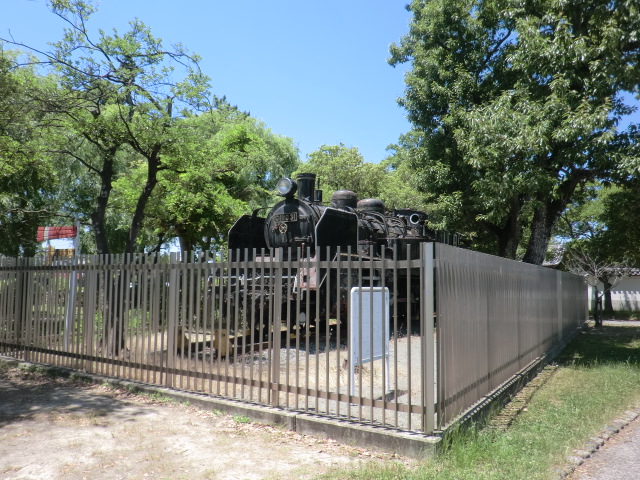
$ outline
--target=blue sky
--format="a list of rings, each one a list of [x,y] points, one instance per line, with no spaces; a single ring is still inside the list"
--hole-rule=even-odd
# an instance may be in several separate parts
[[[261,120],[275,133],[292,138],[299,148],[301,159],[324,144],[343,144],[358,148],[366,161],[378,162],[387,157],[386,147],[411,128],[396,100],[403,93],[405,68],[388,66],[389,46],[407,32],[410,16],[404,7],[406,0],[329,0],[319,1],[289,0],[184,0],[103,0],[89,24],[90,30],[117,28],[121,32],[125,31],[128,21],[137,17],[151,28],[154,35],[163,39],[165,46],[179,42],[202,57],[201,68],[211,79],[213,93],[226,96],[229,101]],[[65,23],[49,11],[45,0],[0,0],[0,37],[12,36],[14,40],[40,49],[61,38]]]
[[[162,38],[166,46],[179,42],[202,57],[201,68],[211,79],[213,94],[226,96],[230,102],[264,122],[275,133],[292,138],[299,148],[301,160],[322,145],[344,144],[357,147],[367,162],[378,162],[387,157],[386,147],[410,129],[403,110],[397,104],[397,98],[403,95],[406,65],[394,68],[387,64],[389,44],[398,41],[408,30],[410,15],[403,6],[410,0],[332,0],[316,1],[294,0],[102,0],[89,25],[91,31],[117,29],[123,33],[127,28],[127,22],[137,17],[149,26],[156,37]],[[46,50],[46,43],[60,40],[65,23],[48,10],[46,0],[0,0],[0,37],[12,37],[15,41]],[[636,112],[627,120],[640,122],[640,112]],[[625,129],[627,122],[623,121],[620,127]]]

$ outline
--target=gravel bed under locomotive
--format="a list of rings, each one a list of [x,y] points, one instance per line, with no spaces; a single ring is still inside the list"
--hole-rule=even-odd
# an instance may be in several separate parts
[[[410,311],[418,313],[419,278],[412,279],[407,287],[406,275],[397,278],[390,270],[382,280],[382,271],[370,269],[364,276],[361,269],[335,268],[316,268],[316,261],[332,260],[346,266],[351,261],[366,268],[369,261],[385,258],[401,260],[418,258],[419,243],[434,240],[433,232],[425,227],[426,213],[405,208],[386,214],[383,202],[377,199],[366,199],[358,201],[355,193],[346,189],[334,192],[328,205],[322,202],[322,192],[315,189],[316,176],[312,174],[298,174],[295,180],[284,178],[277,183],[278,195],[284,198],[269,210],[264,218],[258,214],[266,209],[255,210],[252,215],[243,215],[229,231],[228,247],[232,260],[264,263],[272,260],[271,255],[279,256],[278,260],[289,261],[302,267],[283,272],[282,318],[284,322],[292,312],[298,312],[290,325],[305,324],[308,318],[313,323],[338,316],[345,321],[348,290],[353,286],[383,285],[389,287],[392,296],[391,303],[405,304],[410,301],[413,306]],[[263,292],[272,292],[270,286],[274,279],[269,268],[247,268],[238,275],[236,299],[247,299],[240,307],[247,318],[252,309],[263,323],[267,321],[265,305],[273,300]],[[401,316],[407,311],[406,307],[399,310]]]

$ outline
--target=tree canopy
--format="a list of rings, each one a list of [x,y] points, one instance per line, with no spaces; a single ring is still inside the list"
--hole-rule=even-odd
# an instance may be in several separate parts
[[[640,234],[640,210],[636,204],[640,194],[640,184],[636,178],[624,184],[604,186],[599,184],[590,187],[586,196],[570,206],[562,215],[555,231],[556,236],[564,243],[567,251],[578,250],[601,263],[623,265],[631,267],[640,265],[640,246],[637,240]]]
[[[13,69],[18,53],[0,49],[0,232],[0,254],[15,256],[20,255],[34,255],[36,246],[36,233],[40,220],[49,218],[58,212],[54,197],[54,193],[57,183],[57,177],[51,174],[51,159],[39,153],[44,142],[43,133],[37,126],[42,120],[37,107],[27,93],[36,85],[40,86],[49,80],[38,76],[32,68]]]
[[[196,249],[206,250],[223,242],[229,229],[241,215],[255,207],[264,205],[271,197],[276,183],[279,178],[295,169],[298,163],[298,156],[291,139],[273,134],[264,124],[245,114],[226,115],[218,111],[210,111],[183,121],[180,126],[184,145],[178,151],[179,159],[175,161],[179,168],[165,170],[160,174],[157,189],[150,201],[145,224],[154,234],[155,238],[178,237],[183,251],[190,251]],[[136,177],[122,177],[118,186],[128,185],[122,190],[135,191]]]
[[[183,249],[207,249],[223,241],[229,227],[241,213],[271,204],[274,182],[295,170],[316,173],[327,198],[333,190],[352,189],[361,198],[381,198],[389,209],[409,207],[427,211],[432,228],[466,233],[473,248],[541,264],[551,236],[563,228],[597,227],[589,243],[606,252],[622,244],[627,257],[640,262],[640,256],[634,246],[640,157],[638,124],[623,124],[633,109],[627,98],[640,93],[640,10],[632,0],[531,0],[413,0],[407,8],[412,15],[409,31],[391,50],[391,65],[410,63],[402,104],[413,127],[391,148],[392,156],[380,164],[366,163],[356,147],[322,144],[301,167],[293,140],[271,132],[267,126],[213,93],[207,77],[199,69],[200,58],[179,44],[166,46],[141,20],[132,20],[125,31],[91,31],[87,26],[97,3],[91,0],[51,0],[51,9],[67,26],[63,37],[46,51],[35,50],[22,43],[0,39],[4,47],[28,49],[30,55],[4,49],[0,51],[0,228],[0,253],[13,255],[33,253],[36,226],[79,219],[92,233],[89,251],[116,253],[157,249],[172,238],[179,238]],[[601,197],[598,214],[589,203]],[[612,182],[618,189],[602,188]]]
[[[91,32],[86,25],[97,6],[92,0],[52,0],[51,11],[66,23],[65,35],[47,51],[40,51],[12,40],[5,43],[30,50],[35,56],[3,57],[2,78],[3,100],[18,107],[5,111],[7,129],[2,129],[0,142],[7,146],[0,158],[0,164],[16,169],[23,165],[24,179],[5,169],[0,176],[25,185],[32,183],[38,195],[23,196],[31,203],[12,207],[13,216],[3,220],[3,224],[28,225],[35,238],[35,228],[43,218],[34,215],[37,197],[47,191],[37,173],[44,175],[44,179],[60,179],[55,191],[58,212],[80,221],[90,227],[94,241],[89,250],[99,253],[134,252],[157,248],[172,237],[179,237],[184,248],[207,248],[221,239],[248,202],[261,203],[278,177],[295,169],[299,157],[291,139],[274,134],[264,125],[211,92],[208,78],[199,68],[200,57],[176,43],[167,48],[139,19],[132,20],[127,31]],[[38,169],[29,168],[29,159],[24,154],[21,163],[10,157],[27,148],[29,139],[20,128],[20,122],[34,126],[43,140],[37,146]],[[24,82],[18,81],[32,71],[32,64],[44,67],[49,81]],[[27,106],[34,107],[30,123],[21,120],[30,111]],[[25,212],[31,212],[28,223],[24,221]]]
[[[637,175],[638,126],[634,125],[623,131],[618,128],[623,117],[631,112],[623,92],[640,92],[640,12],[635,2],[594,0],[573,2],[558,0],[537,0],[525,3],[509,0],[414,0],[407,8],[413,15],[408,34],[391,47],[390,64],[410,63],[412,68],[406,76],[406,93],[400,101],[414,127],[399,143],[417,174],[420,188],[429,195],[444,227],[468,233],[477,248],[514,258],[521,247],[524,261],[541,264],[555,225],[563,211],[591,181],[613,178],[624,167],[632,175]]]
[[[356,147],[349,147],[341,143],[337,145],[323,145],[308,155],[308,160],[298,167],[300,171],[316,174],[327,200],[334,191],[346,189],[354,191],[359,199],[372,198],[380,198],[388,209],[397,208],[410,208],[423,209],[425,206],[421,196],[413,187],[411,180],[412,176],[407,164],[398,155],[392,160],[375,163],[366,162]]]

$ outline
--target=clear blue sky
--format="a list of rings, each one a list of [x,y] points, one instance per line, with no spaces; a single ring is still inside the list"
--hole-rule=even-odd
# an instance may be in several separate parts
[[[89,24],[90,30],[117,28],[121,33],[126,30],[128,21],[137,17],[151,28],[154,35],[161,38],[166,45],[179,42],[202,57],[202,69],[211,79],[213,94],[226,96],[229,101],[261,120],[275,133],[292,138],[299,148],[301,159],[324,144],[343,144],[358,148],[366,161],[379,162],[387,156],[386,147],[410,129],[403,110],[395,100],[404,93],[404,68],[393,68],[387,64],[389,46],[407,32],[410,16],[404,7],[408,0],[269,0],[234,1],[230,0],[103,0]],[[14,40],[41,49],[61,38],[65,23],[49,11],[45,0],[0,0],[0,37],[12,36]]]
[[[90,30],[117,28],[121,33],[127,29],[127,22],[137,17],[149,26],[156,37],[162,38],[166,46],[178,42],[202,57],[202,69],[212,80],[213,94],[226,96],[229,101],[261,120],[275,133],[292,138],[299,148],[301,159],[324,144],[339,144],[357,147],[367,162],[379,162],[387,156],[386,147],[411,128],[396,100],[403,95],[405,66],[394,68],[387,64],[389,46],[407,32],[410,15],[403,6],[410,0],[247,0],[104,0],[89,24]],[[12,36],[14,40],[41,49],[61,38],[65,23],[49,11],[45,0],[0,0],[0,37]],[[627,121],[640,122],[640,112],[636,112],[619,126],[626,129]]]

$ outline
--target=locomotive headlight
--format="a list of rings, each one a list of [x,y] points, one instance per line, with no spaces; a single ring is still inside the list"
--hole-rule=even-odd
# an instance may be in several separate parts
[[[297,185],[295,181],[286,177],[279,180],[276,187],[278,195],[284,197],[292,197],[297,190]]]

